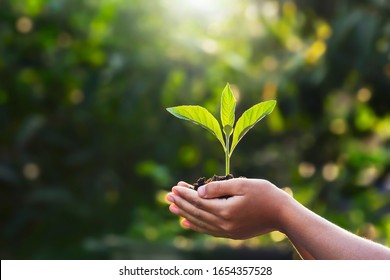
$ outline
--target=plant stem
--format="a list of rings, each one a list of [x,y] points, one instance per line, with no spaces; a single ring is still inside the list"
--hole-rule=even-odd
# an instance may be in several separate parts
[[[229,134],[225,134],[226,143],[224,144],[226,145],[225,152],[225,165],[226,169],[225,171],[226,175],[230,174],[230,145],[229,140],[230,136]]]

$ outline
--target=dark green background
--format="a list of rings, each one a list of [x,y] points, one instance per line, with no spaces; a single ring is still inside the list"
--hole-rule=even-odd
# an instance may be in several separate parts
[[[278,99],[277,108],[246,135],[237,147],[231,161],[234,175],[268,179],[278,186],[291,188],[298,200],[317,213],[351,231],[390,246],[390,8],[387,0],[345,1],[226,1],[54,0],[0,0],[0,255],[2,259],[225,258],[291,258],[291,248],[287,240],[275,233],[246,241],[231,241],[204,236],[181,228],[176,217],[169,213],[163,197],[177,181],[194,182],[198,177],[224,173],[224,154],[219,143],[206,131],[175,118],[165,111],[166,107],[187,104],[200,104],[218,116],[220,93],[228,81],[239,98],[237,116],[256,102]]]

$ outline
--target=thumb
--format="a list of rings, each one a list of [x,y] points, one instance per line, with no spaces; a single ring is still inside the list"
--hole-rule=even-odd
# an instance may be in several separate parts
[[[198,191],[199,196],[203,198],[218,198],[224,196],[228,196],[241,195],[240,189],[240,185],[237,181],[236,179],[232,179],[224,181],[219,181],[211,182],[205,185],[199,187],[197,191]]]

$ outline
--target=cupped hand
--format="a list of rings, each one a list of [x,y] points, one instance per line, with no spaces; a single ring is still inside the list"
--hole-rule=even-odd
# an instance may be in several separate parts
[[[172,213],[183,217],[183,225],[196,231],[212,235],[218,237],[224,237],[234,239],[245,239],[260,235],[275,230],[280,230],[281,222],[280,222],[282,210],[284,203],[291,197],[268,181],[259,179],[238,178],[225,181],[212,182],[206,185],[201,187],[196,191],[189,188],[190,185],[184,182],[180,182],[172,188],[172,192],[167,195],[167,200],[172,203],[169,208]],[[223,196],[229,196],[229,198],[219,198]]]

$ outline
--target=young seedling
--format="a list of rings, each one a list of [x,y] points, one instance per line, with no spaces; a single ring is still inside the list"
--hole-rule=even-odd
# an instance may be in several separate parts
[[[220,113],[222,128],[225,137],[223,137],[220,125],[215,117],[206,109],[200,106],[186,105],[167,108],[167,111],[176,117],[192,122],[203,127],[213,134],[220,141],[225,153],[225,157],[226,175],[230,174],[230,159],[235,148],[244,135],[258,122],[264,117],[272,112],[276,104],[275,100],[266,101],[257,104],[245,111],[234,126],[235,120],[235,112],[236,100],[228,82],[222,93]],[[232,135],[232,142],[230,146],[230,139]]]

